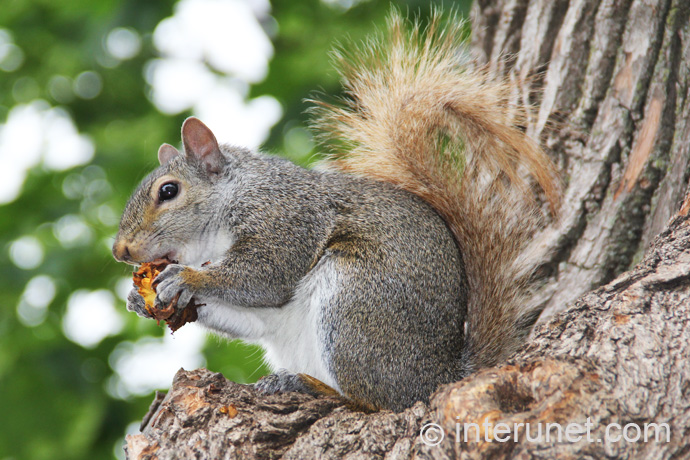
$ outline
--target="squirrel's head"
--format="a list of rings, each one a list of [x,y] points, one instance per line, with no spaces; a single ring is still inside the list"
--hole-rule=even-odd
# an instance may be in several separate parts
[[[219,225],[213,225],[218,219],[217,207],[213,206],[214,201],[223,200],[219,195],[219,184],[227,179],[226,174],[232,160],[223,154],[213,133],[199,120],[192,117],[185,121],[182,128],[183,152],[168,144],[163,144],[158,151],[160,166],[143,180],[130,199],[122,216],[118,233],[113,246],[113,255],[117,260],[133,264],[148,262],[161,258],[165,258],[187,264],[203,263],[192,259],[207,251],[199,251],[199,246],[207,245],[218,237]]]

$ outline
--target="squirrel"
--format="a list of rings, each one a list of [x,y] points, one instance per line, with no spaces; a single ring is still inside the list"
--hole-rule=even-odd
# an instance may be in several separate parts
[[[514,102],[515,82],[489,79],[484,71],[464,65],[458,59],[464,33],[460,21],[435,13],[426,28],[394,11],[388,18],[387,34],[374,36],[350,53],[336,52],[346,92],[339,101],[316,103],[314,125],[331,150],[324,161],[309,170],[280,158],[217,142],[213,132],[196,118],[187,118],[182,127],[183,152],[166,143],[158,151],[159,166],[142,181],[126,205],[112,251],[116,260],[136,264],[163,258],[173,262],[158,275],[156,305],[168,305],[175,298],[180,309],[193,299],[200,304],[197,321],[215,333],[262,345],[267,363],[277,372],[254,384],[264,393],[299,391],[314,394],[340,394],[361,408],[401,410],[428,399],[439,385],[457,381],[480,369],[504,361],[523,344],[541,310],[527,302],[531,278],[537,268],[525,249],[549,213],[557,210],[560,192],[555,165],[524,129],[529,109]],[[127,309],[151,317],[135,287],[129,295]]]

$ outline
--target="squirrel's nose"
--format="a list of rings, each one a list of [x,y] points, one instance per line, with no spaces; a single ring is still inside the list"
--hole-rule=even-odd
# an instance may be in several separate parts
[[[112,252],[115,259],[121,262],[125,262],[129,263],[133,261],[130,252],[128,245],[123,242],[116,242],[113,246]]]

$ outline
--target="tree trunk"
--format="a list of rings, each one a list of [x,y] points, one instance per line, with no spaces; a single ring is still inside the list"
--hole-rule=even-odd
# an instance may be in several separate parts
[[[368,415],[351,411],[337,398],[315,398],[298,394],[259,396],[249,386],[234,384],[206,370],[178,373],[167,397],[151,411],[142,434],[127,437],[128,458],[484,458],[488,457],[599,458],[606,456],[633,458],[684,458],[690,456],[690,371],[690,195],[688,187],[690,176],[690,4],[685,0],[478,0],[474,8],[473,49],[478,59],[498,75],[509,75],[523,83],[520,96],[539,107],[528,131],[542,138],[563,170],[565,195],[560,219],[543,232],[548,244],[540,272],[542,285],[534,296],[547,308],[527,347],[502,366],[481,371],[460,382],[439,388],[428,407],[421,403],[399,414],[386,411]]]
[[[549,250],[544,260],[544,286],[539,295],[546,308],[541,319],[545,320],[585,293],[609,281],[640,259],[652,240],[664,227],[684,196],[690,173],[690,103],[688,96],[690,73],[690,6],[686,0],[477,0],[473,13],[473,49],[480,63],[487,64],[492,71],[524,82],[521,97],[538,106],[537,114],[528,129],[533,136],[542,138],[561,168],[566,184],[560,219],[546,231]]]

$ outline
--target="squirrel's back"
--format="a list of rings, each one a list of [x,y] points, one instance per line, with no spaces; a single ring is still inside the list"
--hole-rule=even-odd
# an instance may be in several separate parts
[[[512,100],[516,85],[503,81],[491,81],[484,72],[460,65],[464,24],[455,17],[445,18],[437,12],[425,30],[418,24],[409,25],[398,12],[390,16],[386,37],[376,37],[348,55],[337,54],[347,95],[341,104],[318,103],[314,125],[334,153],[325,166],[394,184],[422,198],[440,214],[452,231],[464,259],[469,295],[465,328],[467,335],[462,359],[466,372],[493,365],[510,355],[521,344],[539,313],[525,304],[528,280],[534,270],[528,257],[520,257],[527,240],[540,225],[542,214],[530,183],[539,185],[552,211],[558,207],[559,189],[554,166],[535,141],[526,136],[523,128],[528,110]]]

